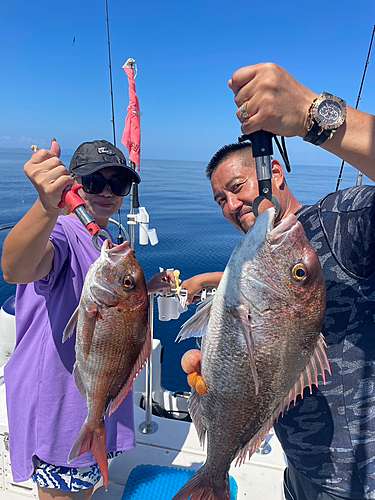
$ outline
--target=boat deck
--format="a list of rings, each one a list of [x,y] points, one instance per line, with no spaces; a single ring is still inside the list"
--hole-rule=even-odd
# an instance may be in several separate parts
[[[194,425],[189,422],[161,417],[152,415],[152,422],[157,425],[156,433],[144,434],[139,429],[140,425],[145,423],[147,413],[139,406],[145,386],[145,372],[143,369],[134,383],[134,407],[136,438],[137,445],[133,450],[126,452],[112,460],[109,469],[109,487],[106,493],[104,486],[97,487],[92,500],[121,500],[130,474],[137,466],[144,465],[158,466],[164,468],[178,468],[194,471],[199,469],[205,461],[206,453],[199,443]],[[241,466],[231,465],[230,474],[236,482],[238,489],[237,500],[261,499],[266,500],[280,500],[284,498],[282,490],[283,474],[286,464],[284,453],[276,436],[271,432],[267,438],[262,450],[257,452]],[[15,483],[12,476],[8,443],[8,425],[6,408],[5,387],[3,380],[3,367],[0,367],[0,500],[24,500],[28,498],[38,498],[36,485],[31,479],[24,483]],[[176,411],[187,410],[187,397],[176,397],[161,386],[161,368],[160,364],[161,350],[160,341],[154,340],[152,357],[154,361],[153,386],[159,391],[153,392],[153,399]],[[157,492],[152,494],[152,500],[169,500],[178,490],[173,491],[170,496],[162,485]],[[145,500],[145,496],[130,495],[131,500]]]
[[[137,444],[135,449],[114,459],[109,468],[109,487],[107,493],[103,485],[97,489],[93,496],[93,500],[121,500],[130,473],[136,466],[144,464],[156,465],[166,467],[178,467],[186,469],[198,470],[205,461],[205,452],[199,444],[194,425],[190,423],[162,418],[153,416],[152,420],[158,425],[158,430],[153,434],[142,434],[138,427],[145,419],[145,411],[135,405],[136,436]],[[283,451],[278,440],[271,432],[266,441],[266,445],[262,453],[257,452],[241,466],[231,465],[230,474],[236,481],[238,488],[238,500],[258,499],[267,500],[283,500],[282,484],[283,472],[286,465]],[[164,492],[160,492],[161,496],[153,495],[153,500],[168,500]]]

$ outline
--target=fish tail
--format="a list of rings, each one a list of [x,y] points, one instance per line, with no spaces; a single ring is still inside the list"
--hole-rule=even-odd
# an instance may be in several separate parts
[[[106,490],[108,489],[108,482],[109,478],[108,473],[108,466],[105,427],[103,423],[98,429],[94,429],[92,425],[89,425],[86,420],[77,438],[70,451],[68,459],[69,463],[80,456],[84,453],[91,450],[98,464],[102,474]]]
[[[229,476],[227,473],[225,479],[221,482],[215,481],[214,485],[212,478],[205,474],[205,466],[203,466],[198,471],[177,493],[171,500],[188,500],[191,496],[191,500],[230,500],[230,495]]]

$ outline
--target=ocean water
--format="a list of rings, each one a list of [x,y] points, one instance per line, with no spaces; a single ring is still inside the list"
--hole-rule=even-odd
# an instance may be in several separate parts
[[[159,241],[157,245],[139,246],[138,241],[138,229],[136,229],[136,242],[135,253],[148,279],[158,272],[160,267],[178,269],[182,280],[203,272],[223,271],[233,249],[241,240],[243,236],[223,218],[220,209],[213,199],[210,183],[205,176],[205,162],[142,160],[140,175],[142,179],[139,189],[140,204],[146,208],[150,216],[150,228],[156,228]],[[36,200],[36,191],[23,172],[23,165],[31,157],[28,150],[0,149],[0,173],[2,180],[0,199],[0,252],[9,230],[4,228],[19,221]],[[157,307],[155,302],[154,336],[160,339],[164,348],[164,359],[162,367],[162,383],[168,390],[188,390],[185,375],[180,366],[180,360],[183,353],[195,346],[195,340],[188,340],[175,344],[175,339],[180,327],[194,312],[196,306],[190,306],[188,312],[182,314],[179,319],[166,322],[159,321]],[[336,166],[312,166],[292,165],[292,173],[286,174],[288,184],[297,199],[304,204],[312,204],[328,193],[335,190],[341,162],[338,158]],[[341,188],[355,185],[358,171],[346,164]],[[15,286],[5,283],[1,272],[0,277],[0,305],[15,292]],[[120,214],[124,225],[129,211],[129,200],[126,197]],[[70,158],[63,154],[62,159],[68,166]],[[364,177],[363,184],[374,184]]]

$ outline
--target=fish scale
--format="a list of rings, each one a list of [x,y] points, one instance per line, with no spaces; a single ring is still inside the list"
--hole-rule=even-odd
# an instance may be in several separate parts
[[[183,325],[177,340],[202,335],[201,374],[208,391],[201,395],[194,391],[189,402],[189,410],[201,444],[206,440],[207,454],[206,463],[172,499],[175,500],[230,500],[230,491],[228,471],[234,459],[240,464],[255,452],[267,435],[275,420],[303,391],[306,386],[317,384],[319,375],[325,380],[325,371],[330,369],[321,332],[326,302],[324,278],[318,257],[308,241],[302,226],[294,215],[289,216],[274,228],[274,210],[270,209],[258,217],[254,225],[232,254],[215,295],[197,308],[196,314]]]

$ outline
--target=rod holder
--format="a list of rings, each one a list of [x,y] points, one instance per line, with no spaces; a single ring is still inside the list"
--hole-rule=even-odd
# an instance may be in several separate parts
[[[141,433],[146,434],[151,434],[155,433],[158,429],[158,424],[152,420],[152,352],[147,361],[145,369],[146,369],[146,385],[145,410],[146,412],[145,417],[145,421],[140,424],[138,428]],[[149,318],[149,322],[151,338],[151,347],[153,343],[154,308],[154,300],[155,296],[153,293],[150,297]]]

